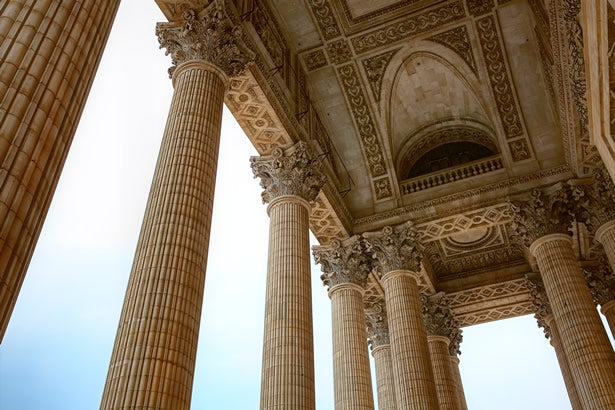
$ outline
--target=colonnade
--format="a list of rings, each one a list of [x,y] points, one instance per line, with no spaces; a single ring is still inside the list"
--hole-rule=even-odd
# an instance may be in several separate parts
[[[191,395],[206,268],[223,102],[229,79],[244,72],[254,55],[244,44],[237,24],[217,0],[199,13],[187,11],[180,22],[159,24],[156,31],[161,45],[174,61],[170,72],[175,89],[123,307],[100,408],[189,408]],[[0,53],[4,70],[0,80],[0,340],[4,332],[113,21],[120,0],[99,3],[92,0],[56,1],[9,0],[0,7]],[[321,263],[332,304],[336,409],[374,409],[368,354],[368,340],[376,363],[376,385],[380,409],[467,409],[458,366],[460,330],[443,294],[420,295],[418,283],[423,255],[419,235],[410,222],[314,248],[315,258]],[[514,226],[537,261],[544,301],[548,301],[548,311],[542,320],[549,331],[574,409],[615,408],[615,357],[594,304],[598,302],[613,328],[615,299],[611,297],[615,260],[615,189],[606,172],[599,169],[590,188],[563,186],[534,191],[530,198],[512,202]],[[310,207],[326,179],[309,144],[303,142],[252,160],[252,168],[264,189],[263,200],[269,204],[270,231],[261,397],[261,409],[315,409],[313,343],[308,226]],[[567,233],[573,218],[584,222],[602,246],[612,271],[583,273]],[[366,279],[375,267],[380,273],[385,296],[377,314],[367,321],[363,298]],[[598,286],[606,286],[611,292],[601,292]]]

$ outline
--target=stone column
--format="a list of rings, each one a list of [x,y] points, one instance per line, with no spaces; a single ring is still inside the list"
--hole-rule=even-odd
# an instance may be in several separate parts
[[[374,359],[376,375],[376,381],[379,410],[397,410],[393,372],[391,354],[391,350],[387,319],[385,302],[383,300],[378,303],[374,304],[368,309],[367,316],[369,342]]]
[[[532,303],[535,309],[535,316],[538,326],[544,329],[544,333],[546,338],[550,339],[550,343],[554,348],[558,362],[568,395],[573,410],[582,410],[582,408],[566,355],[564,351],[559,333],[552,313],[551,308],[540,274],[536,273],[531,273],[526,276],[527,280],[527,285],[529,290]]]
[[[162,47],[172,54],[176,67],[172,70],[175,89],[126,293],[100,409],[164,408],[189,409],[190,403],[202,305],[223,103],[228,76],[236,75],[245,68],[248,59],[240,47],[237,33],[216,2],[199,14],[187,12],[184,22],[158,24],[157,33]]]
[[[583,266],[585,276],[595,303],[601,307],[601,312],[606,318],[612,334],[615,336],[615,275],[610,267],[606,257],[602,257],[598,262],[598,264],[593,266]]]
[[[320,173],[317,161],[313,159],[307,144],[301,142],[285,152],[277,147],[269,157],[253,157],[251,165],[255,176],[261,178],[261,185],[264,189],[262,201],[270,203],[267,210],[270,217],[269,250],[265,312],[265,321],[261,389],[261,409],[315,409],[314,369],[309,237],[309,227],[310,201],[314,200],[324,182],[324,175]]]
[[[420,305],[418,283],[421,267],[422,256],[419,235],[410,222],[394,227],[385,227],[382,231],[364,234],[368,248],[384,273],[382,281],[384,287],[390,337],[396,398],[398,409],[438,409],[438,403],[426,332]]]
[[[431,360],[439,405],[441,409],[460,409],[458,395],[455,387],[456,383],[456,378],[451,366],[449,349],[452,339],[461,338],[461,332],[450,308],[443,292],[440,292],[430,296],[424,295],[421,296],[422,311],[426,329]]]
[[[572,247],[572,240],[566,233],[571,222],[570,213],[572,206],[568,186],[554,187],[547,192],[533,190],[531,199],[512,205],[514,226],[527,244],[531,244],[530,251],[536,258],[562,342],[563,346],[583,408],[615,408],[615,355],[594,305],[590,292]]]
[[[0,278],[0,343],[3,337],[65,161],[110,31],[120,1],[70,0],[61,1],[43,0],[36,1],[6,0],[0,6]]]
[[[461,376],[459,366],[460,361],[456,353],[451,353],[449,356],[452,371],[455,377],[455,386],[457,398],[458,407],[462,410],[466,410],[468,409]]]
[[[360,236],[356,235],[342,242],[333,239],[329,246],[314,246],[313,251],[316,262],[321,264],[323,274],[321,278],[329,290],[328,292],[332,306],[334,388],[335,410],[374,410],[374,405],[367,342],[365,312],[363,302],[364,289],[371,269],[371,261],[366,252]]]

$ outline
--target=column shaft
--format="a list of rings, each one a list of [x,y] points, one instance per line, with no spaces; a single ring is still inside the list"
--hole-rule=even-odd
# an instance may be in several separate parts
[[[562,344],[583,408],[615,408],[615,355],[599,317],[579,264],[574,254],[570,237],[563,234],[553,234],[542,237],[533,243],[530,250],[535,255],[561,338]]]
[[[458,401],[455,389],[455,376],[452,371],[448,346],[449,342],[448,338],[440,336],[428,336],[428,343],[431,360],[434,376],[434,380],[440,409],[459,409],[458,405]]]
[[[188,409],[190,404],[205,278],[225,85],[222,75],[210,64],[203,62],[189,62],[177,67],[174,76],[175,90],[148,201],[122,311],[100,409],[166,408]]]
[[[363,306],[363,289],[357,285],[349,284],[333,286],[329,292],[332,306],[334,384],[335,410],[374,410],[372,383],[368,352],[365,314]]]
[[[461,410],[466,410],[468,409],[461,376],[459,368],[459,361],[458,357],[450,355],[449,357],[451,368],[455,378],[455,385],[457,400],[458,408]]]
[[[609,326],[612,335],[615,337],[615,300],[612,300],[605,304],[606,305],[601,306],[601,312],[605,317]]]
[[[273,200],[269,205],[270,225],[268,269],[266,298],[261,391],[261,409],[315,409],[315,403],[311,290],[309,240],[309,204],[298,196],[283,196]]]
[[[383,279],[388,317],[396,397],[398,408],[403,409],[438,409],[438,402],[429,352],[426,332],[422,316],[417,282],[411,271],[394,271],[386,274]]]
[[[601,243],[604,249],[610,265],[614,273],[615,271],[615,221],[610,221],[600,227],[596,231],[595,238]]]
[[[393,372],[392,365],[390,344],[375,347],[372,351],[375,365],[378,403],[378,410],[397,410]]]
[[[120,1],[68,0],[63,1],[41,0],[8,0],[0,3],[0,181],[0,343],[3,337],[67,155]]]
[[[549,326],[551,337],[551,344],[554,348],[569,398],[573,410],[582,410],[583,408],[581,405],[577,391],[570,369],[568,361],[564,352],[560,335],[552,315],[547,320],[547,325]]]

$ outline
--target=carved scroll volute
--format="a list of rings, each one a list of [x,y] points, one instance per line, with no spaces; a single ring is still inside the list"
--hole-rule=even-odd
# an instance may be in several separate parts
[[[224,0],[215,0],[200,12],[193,10],[186,10],[179,21],[157,23],[156,32],[161,48],[166,48],[166,55],[171,55],[173,65],[169,70],[170,77],[178,65],[191,61],[205,61],[217,67],[229,77],[234,77],[242,74],[254,59],[254,54],[246,45],[241,27],[228,16]]]
[[[372,270],[370,257],[367,253],[361,236],[356,235],[342,242],[338,240],[332,240],[328,246],[313,246],[313,253],[316,263],[320,264],[323,274],[321,277],[324,285],[331,288],[337,285],[349,283],[358,285],[364,288],[366,284],[369,274]]]

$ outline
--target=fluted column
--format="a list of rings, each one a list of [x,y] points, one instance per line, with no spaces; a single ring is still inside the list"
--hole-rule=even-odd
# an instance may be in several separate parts
[[[342,242],[334,240],[327,246],[314,246],[313,251],[316,262],[321,264],[323,274],[321,278],[329,289],[328,293],[331,300],[332,311],[334,386],[335,410],[374,410],[374,405],[368,352],[365,315],[363,300],[364,289],[371,267],[370,259],[366,252],[360,236],[354,236]]]
[[[430,296],[424,295],[421,296],[422,311],[426,329],[431,360],[439,405],[441,409],[460,409],[459,404],[458,395],[455,387],[456,383],[456,378],[450,363],[450,348],[451,340],[458,339],[457,346],[461,339],[461,332],[443,292],[440,292]]]
[[[61,1],[45,0],[34,1],[18,0],[0,1],[0,249],[0,343],[2,340],[58,181],[110,31],[120,1],[70,0]]]
[[[608,261],[604,256],[598,260],[598,265],[584,266],[584,273],[595,303],[600,306],[600,310],[607,320],[612,334],[615,335],[615,274],[609,265]]]
[[[544,285],[539,273],[531,273],[526,276],[528,288],[530,292],[530,297],[535,310],[535,316],[538,326],[542,328],[546,338],[550,339],[550,343],[554,348],[560,369],[565,385],[571,405],[573,410],[581,410],[582,408],[566,355],[564,351],[559,333],[554,318]]]
[[[237,46],[237,33],[230,33],[231,23],[222,16],[224,12],[214,3],[200,14],[186,13],[185,22],[158,24],[157,33],[162,47],[174,56],[173,82],[175,89],[152,184],[122,311],[100,409],[131,409],[140,408],[189,409],[191,397],[204,286],[224,94],[228,78],[244,69],[248,58]],[[227,64],[230,58],[234,64]]]
[[[466,410],[468,409],[461,376],[459,366],[460,361],[456,353],[449,355],[449,358],[452,371],[454,375],[455,379],[455,385],[458,407],[462,410]]]
[[[368,247],[384,273],[382,281],[384,287],[390,337],[396,398],[398,409],[438,409],[438,402],[430,358],[426,332],[421,311],[418,284],[421,260],[421,246],[418,239],[418,234],[409,222],[395,227],[386,227],[380,232],[364,234]]]
[[[382,300],[370,306],[367,313],[368,333],[369,342],[374,360],[376,375],[376,381],[379,410],[397,410],[392,363],[390,342],[385,302]]]
[[[571,211],[574,205],[569,185],[558,185],[543,191],[534,190],[530,199],[512,205],[513,225],[526,244],[530,244],[530,253],[535,256],[574,381],[583,408],[615,408],[615,355],[594,305],[590,292],[572,247],[572,239],[567,233],[571,220]]]
[[[269,157],[252,157],[251,164],[255,177],[261,178],[261,185],[264,189],[263,201],[270,204],[267,209],[270,217],[269,247],[261,387],[261,409],[315,409],[314,365],[309,240],[309,222],[310,206],[308,201],[314,200],[324,182],[324,176],[320,173],[318,161],[314,160],[307,144],[301,142],[285,152],[277,147]]]

